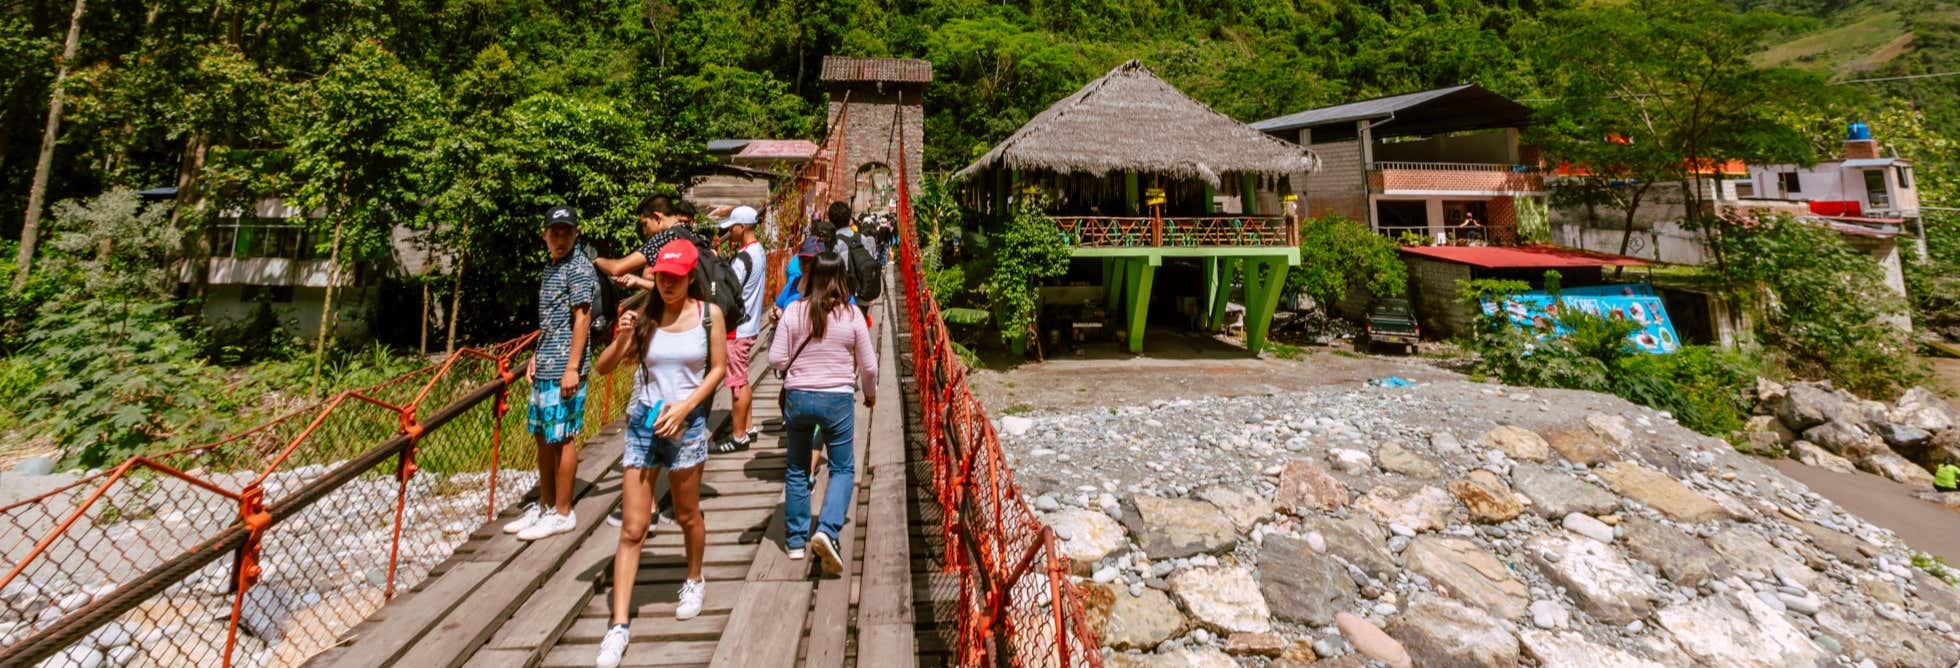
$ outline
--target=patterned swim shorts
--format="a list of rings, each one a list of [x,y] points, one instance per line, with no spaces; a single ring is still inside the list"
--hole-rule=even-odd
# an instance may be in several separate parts
[[[559,382],[538,380],[534,382],[527,414],[527,429],[531,433],[542,437],[546,444],[558,444],[568,442],[578,435],[582,429],[585,407],[586,386],[582,383],[571,398],[561,397]]]

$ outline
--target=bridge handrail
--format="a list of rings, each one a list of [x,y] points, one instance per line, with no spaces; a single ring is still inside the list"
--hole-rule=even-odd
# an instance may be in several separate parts
[[[211,443],[129,459],[120,465],[0,509],[0,593],[0,623],[23,622],[26,626],[0,636],[0,665],[33,665],[85,641],[113,622],[124,623],[113,636],[136,635],[123,643],[159,664],[233,665],[246,617],[279,630],[287,644],[261,651],[299,660],[325,646],[420,579],[472,533],[522,496],[529,485],[504,465],[536,456],[531,438],[504,444],[505,423],[523,419],[526,397],[513,404],[508,395],[519,374],[515,360],[535,344],[535,333],[493,346],[458,350],[442,361],[373,386],[346,391]],[[617,374],[591,378],[585,420],[596,426],[617,414],[625,396]],[[222,626],[191,622],[220,594],[229,599],[229,621]],[[165,633],[162,618],[175,615],[174,633]],[[152,529],[134,524],[164,516]],[[386,538],[372,535],[392,524]]]
[[[1081,592],[1070,579],[1070,562],[1058,549],[1056,536],[1025,503],[983,405],[971,394],[966,368],[955,352],[939,307],[922,274],[905,161],[906,149],[900,140],[898,178],[900,243],[897,255],[910,329],[914,373],[934,496],[941,510],[945,568],[958,577],[959,593],[954,661],[959,665],[1086,666],[1101,668],[1101,647],[1085,616]]]

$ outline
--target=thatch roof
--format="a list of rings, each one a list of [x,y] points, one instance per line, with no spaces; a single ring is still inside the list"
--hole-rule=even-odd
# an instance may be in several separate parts
[[[1048,108],[955,176],[961,179],[988,167],[1100,175],[1130,171],[1199,179],[1217,186],[1223,173],[1248,173],[1275,178],[1318,169],[1318,161],[1307,148],[1264,134],[1207,107],[1154,75],[1139,62],[1132,59]]]

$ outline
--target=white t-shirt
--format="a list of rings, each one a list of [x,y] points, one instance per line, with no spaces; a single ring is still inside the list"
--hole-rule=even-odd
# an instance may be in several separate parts
[[[767,256],[760,241],[746,245],[737,252],[738,257],[731,259],[730,267],[742,281],[741,293],[747,320],[736,328],[735,334],[736,338],[750,338],[758,336],[762,324],[764,308],[767,299],[764,293],[767,276]],[[748,256],[745,261],[740,256]]]

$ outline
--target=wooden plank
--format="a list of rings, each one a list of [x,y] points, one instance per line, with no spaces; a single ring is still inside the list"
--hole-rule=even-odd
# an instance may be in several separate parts
[[[345,650],[334,655],[315,657],[324,661],[313,665],[376,666],[392,663],[417,641],[440,619],[463,600],[465,594],[498,570],[499,565],[481,562],[467,562],[454,566],[446,577],[440,578],[428,588],[415,594],[412,600],[402,599],[389,616],[388,623],[377,633],[357,637]]]
[[[839,548],[843,556],[844,570],[840,577],[819,579],[811,614],[809,638],[806,644],[804,665],[813,668],[842,668],[850,633],[850,606],[857,570],[861,565],[855,557],[858,530],[869,488],[869,476],[863,470],[872,448],[879,445],[871,432],[874,411],[864,408],[860,402],[855,410],[855,424],[859,425],[856,456],[860,470],[855,478],[852,510],[839,534]]]
[[[686,567],[678,565],[664,567],[650,568],[641,568],[636,575],[636,583],[641,585],[665,582],[679,583],[686,578]],[[707,581],[730,580],[744,580],[751,566],[747,563],[728,565],[703,564],[702,575]]]
[[[672,616],[678,605],[677,596],[679,583],[662,583],[636,586],[631,604],[634,610],[630,618],[652,620],[656,624]],[[741,581],[710,581],[706,583],[702,615],[725,614],[731,611],[745,584]],[[584,618],[610,619],[610,591],[600,591],[590,598],[580,615]]]
[[[536,656],[534,651],[519,649],[491,649],[478,651],[470,658],[469,665],[473,668],[529,668]]]
[[[733,668],[787,667],[793,665],[804,630],[812,589],[808,582],[749,582],[737,602],[724,635],[736,642],[721,643],[714,653],[709,665]]]
[[[858,626],[858,661],[860,666],[913,666],[917,658],[917,648],[915,642],[915,629],[909,624],[871,624]]]
[[[637,643],[713,640],[721,636],[729,620],[728,613],[712,614],[704,611],[702,615],[689,620],[679,621],[670,618],[650,619],[631,625],[632,640]],[[559,639],[560,644],[598,644],[610,627],[610,619],[602,618],[579,618]]]
[[[914,622],[911,574],[910,531],[907,514],[908,480],[905,447],[904,414],[899,410],[874,411],[872,433],[876,442],[871,451],[869,507],[867,512],[863,572],[859,598],[860,657],[876,656],[881,660],[904,661],[909,664],[914,658],[909,653],[903,657],[866,653],[863,628],[877,625],[890,625],[909,629]],[[886,336],[879,339],[881,359],[890,361],[881,371],[878,387],[882,404],[896,410],[903,398],[900,392],[893,336]],[[887,321],[896,317],[888,308]]]
[[[630,643],[621,663],[622,668],[638,668],[652,666],[687,666],[706,665],[715,653],[717,641],[700,641],[660,643]],[[592,668],[598,649],[597,644],[564,644],[552,648],[545,654],[538,668]]]

